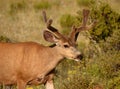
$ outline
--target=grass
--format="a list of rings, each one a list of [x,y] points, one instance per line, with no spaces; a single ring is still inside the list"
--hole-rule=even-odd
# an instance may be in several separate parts
[[[27,5],[25,1],[24,0],[20,2],[13,3],[10,5],[10,9],[9,13],[12,14],[14,14],[21,10],[21,11],[26,9]]]
[[[34,5],[35,10],[48,9],[50,9],[52,6],[50,2],[46,1],[43,1],[39,2],[35,4]]]
[[[41,1],[37,1],[29,0],[31,1],[17,0],[18,1],[14,0],[11,1],[7,0],[3,0],[5,1],[1,1],[0,6],[1,8],[0,13],[0,35],[4,35],[13,40],[18,41],[34,41],[40,43],[42,43],[41,42],[46,44],[47,43],[43,40],[42,35],[43,29],[46,29],[45,25],[42,19],[42,10],[39,8],[41,8],[45,9],[47,5],[47,11],[46,9],[48,17],[52,18],[54,20],[53,24],[56,28],[60,28],[59,30],[61,31],[61,27],[60,27],[59,20],[61,16],[65,12],[69,14],[71,13],[74,14],[76,13],[77,9],[75,10],[77,7],[74,1],[69,1],[69,2],[58,0],[59,1],[53,0],[50,2],[46,0],[41,4],[45,7],[40,7]],[[74,5],[75,8],[72,9],[71,5]],[[37,12],[36,10],[37,8]],[[64,8],[64,12],[63,10]],[[8,4],[5,4],[6,3]]]

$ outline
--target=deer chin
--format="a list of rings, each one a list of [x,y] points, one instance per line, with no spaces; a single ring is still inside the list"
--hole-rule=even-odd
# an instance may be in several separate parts
[[[67,59],[73,60],[77,62],[81,61],[80,60],[79,58],[75,58],[71,57],[73,58],[69,58]]]
[[[79,62],[81,60],[79,59],[75,59],[76,62]]]

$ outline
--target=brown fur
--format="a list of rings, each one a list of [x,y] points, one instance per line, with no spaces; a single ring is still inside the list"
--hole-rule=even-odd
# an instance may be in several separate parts
[[[52,49],[54,48],[46,47],[44,46],[36,43],[30,42],[26,42],[24,43],[0,43],[0,51],[1,49],[0,56],[0,81],[1,85],[3,83],[7,85],[12,84],[16,84],[18,80],[22,80],[27,83],[28,83],[30,80],[32,84],[32,80],[37,79],[41,79],[45,78],[44,75],[47,75],[57,64],[62,58],[62,56],[58,55],[57,54],[56,50]],[[42,82],[44,83],[48,80],[44,81]],[[55,54],[56,52],[56,56]],[[42,83],[41,81],[40,83]]]

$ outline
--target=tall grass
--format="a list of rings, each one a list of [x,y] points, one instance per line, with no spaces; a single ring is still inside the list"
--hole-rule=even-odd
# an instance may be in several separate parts
[[[18,12],[19,11],[25,10],[27,6],[26,2],[23,0],[24,1],[13,3],[11,3],[10,8],[9,14],[10,12],[10,14],[14,14]]]

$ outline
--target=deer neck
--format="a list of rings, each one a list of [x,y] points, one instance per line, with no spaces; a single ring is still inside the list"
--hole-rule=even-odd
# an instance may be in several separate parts
[[[58,63],[64,59],[64,57],[65,56],[61,55],[60,51],[56,45],[54,44],[51,46],[50,47],[52,51],[51,52],[52,57],[51,55],[52,59],[53,60],[54,60]]]
[[[46,49],[47,54],[46,55],[50,56],[46,59],[48,60],[44,60],[46,61],[44,65],[45,65],[44,70],[42,70],[42,74],[43,72],[42,76],[45,76],[46,75],[58,65],[64,58],[59,52],[58,48],[56,47],[58,46],[53,46],[55,47],[49,47],[47,51]],[[48,52],[49,50],[49,54]],[[39,76],[41,76],[40,74]]]

